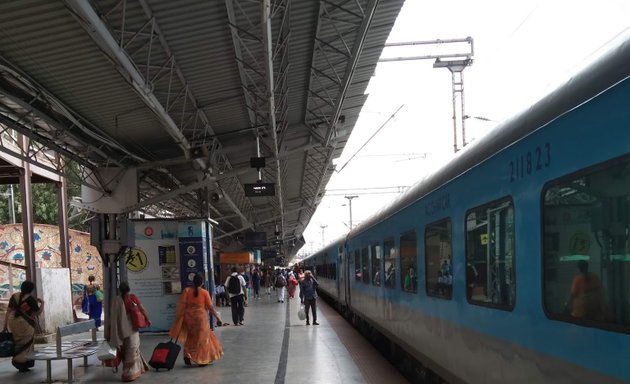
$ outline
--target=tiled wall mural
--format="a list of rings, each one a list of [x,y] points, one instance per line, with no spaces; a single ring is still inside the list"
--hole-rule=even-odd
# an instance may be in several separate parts
[[[102,264],[100,255],[97,249],[90,244],[90,234],[69,229],[69,249],[71,260],[71,277],[73,285],[73,290],[80,290],[83,284],[87,284],[89,275],[94,275],[97,283],[102,283]],[[35,259],[38,267],[61,267],[61,258],[59,248],[59,233],[58,226],[34,224]],[[0,225],[0,260],[24,265],[25,259],[22,234],[23,229],[22,224]],[[0,265],[0,296],[7,298],[9,285],[8,266]],[[24,270],[13,268],[13,279],[14,287],[18,287],[25,278]]]

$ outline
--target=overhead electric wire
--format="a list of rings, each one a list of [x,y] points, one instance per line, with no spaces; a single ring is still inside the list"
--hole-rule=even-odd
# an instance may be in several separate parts
[[[343,165],[339,171],[335,172],[340,173],[355,156],[372,140],[381,129],[385,127],[390,120],[395,117],[395,115],[404,107],[403,103],[382,125],[378,128],[362,146],[355,152],[347,162]]]

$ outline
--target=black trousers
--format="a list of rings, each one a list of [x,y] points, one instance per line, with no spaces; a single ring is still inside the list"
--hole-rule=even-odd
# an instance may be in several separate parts
[[[314,298],[312,299],[304,299],[305,311],[306,317],[306,321],[309,322],[309,308],[311,308],[313,320],[313,322],[317,322],[317,312],[316,299]]]
[[[233,322],[235,325],[240,322],[244,321],[244,295],[240,294],[230,298],[232,318]]]

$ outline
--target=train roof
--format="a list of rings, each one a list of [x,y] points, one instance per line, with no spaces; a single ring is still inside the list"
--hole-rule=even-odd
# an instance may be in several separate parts
[[[387,218],[462,174],[535,131],[581,105],[614,85],[630,76],[630,28],[619,35],[595,53],[589,63],[584,64],[583,68],[563,84],[534,104],[513,117],[500,124],[482,138],[473,142],[460,151],[448,163],[424,177],[396,199],[353,229],[346,235],[351,237]]]

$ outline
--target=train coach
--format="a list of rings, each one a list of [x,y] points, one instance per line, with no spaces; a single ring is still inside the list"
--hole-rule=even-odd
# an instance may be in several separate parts
[[[572,79],[525,111],[459,152],[450,163],[421,180],[392,203],[345,235],[303,261],[315,270],[322,294],[331,298],[346,316],[383,337],[414,360],[416,370],[451,383],[630,383],[630,170],[630,38],[628,34]]]

